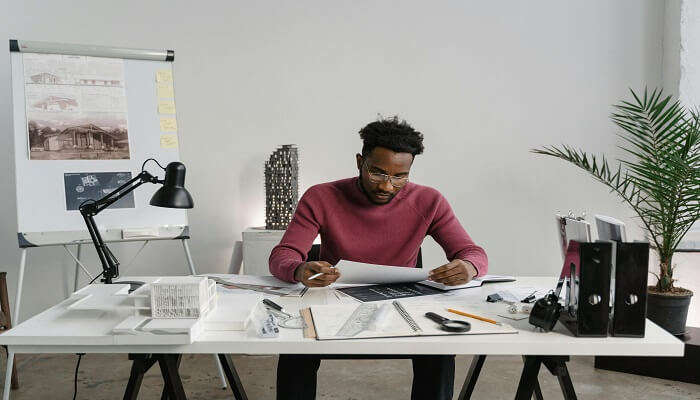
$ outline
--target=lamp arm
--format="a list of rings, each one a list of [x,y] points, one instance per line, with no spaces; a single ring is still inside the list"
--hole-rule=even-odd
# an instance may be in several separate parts
[[[94,205],[94,216],[125,196],[146,182],[155,183],[161,183],[163,182],[146,171],[142,171],[137,176],[95,202],[86,204],[86,206]]]
[[[83,213],[81,209],[81,213],[84,219],[99,258],[103,268],[103,277],[102,281],[111,285],[112,279],[118,277],[118,269],[119,263],[108,248],[102,238],[97,227],[92,214]]]
[[[78,209],[83,217],[103,268],[103,278],[101,281],[108,284],[112,284],[112,279],[119,276],[119,263],[107,246],[101,236],[93,217],[106,208],[131,192],[146,182],[155,183],[161,183],[163,182],[146,171],[143,171],[135,177],[99,200],[82,204]]]

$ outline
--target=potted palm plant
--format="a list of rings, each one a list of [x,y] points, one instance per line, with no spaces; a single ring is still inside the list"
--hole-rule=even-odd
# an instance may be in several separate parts
[[[535,153],[561,158],[586,171],[616,194],[635,211],[645,230],[651,247],[658,254],[659,268],[656,285],[648,287],[647,315],[652,320],[670,332],[677,335],[684,332],[692,291],[675,285],[673,255],[680,242],[700,215],[700,115],[697,110],[689,110],[669,96],[662,96],[662,90],[654,90],[650,94],[646,88],[641,96],[631,90],[632,99],[615,105],[611,118],[622,130],[619,136],[623,143],[619,146],[628,157],[616,160],[618,165],[611,167],[606,156],[596,156],[566,145],[546,147],[530,150]]]

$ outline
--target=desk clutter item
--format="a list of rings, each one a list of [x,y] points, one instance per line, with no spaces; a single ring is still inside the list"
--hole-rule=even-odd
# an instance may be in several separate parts
[[[595,215],[595,219],[598,235],[598,239],[606,241],[627,242],[625,224],[621,221],[609,216],[599,215]]]
[[[386,303],[381,306],[374,304],[342,304],[311,306],[308,312],[312,316],[313,330],[318,340],[325,340],[415,336],[429,336],[459,334],[510,334],[517,333],[516,329],[506,324],[498,325],[457,315],[453,319],[470,323],[471,329],[467,332],[456,333],[446,331],[424,314],[431,312],[442,315],[446,314],[448,305],[436,302],[416,303],[401,303],[396,300],[392,303]],[[386,315],[382,316],[383,321],[377,329],[372,323],[376,314],[381,312],[386,309]],[[382,307],[387,304],[393,305],[387,309]]]
[[[562,307],[559,303],[559,299],[557,295],[553,293],[549,293],[548,295],[536,301],[529,315],[529,323],[547,332],[551,331],[554,327],[559,319]]]
[[[289,283],[272,276],[257,276],[233,274],[207,274],[206,277],[213,280],[227,288],[234,289],[240,289],[251,290],[273,295],[296,297],[300,297],[309,289],[300,283]]]
[[[181,276],[177,277],[163,277],[150,284],[150,296],[151,314],[152,318],[198,318],[205,315],[216,306],[216,283],[204,277],[198,277]]]
[[[262,302],[258,302],[253,308],[250,318],[250,323],[248,327],[248,331],[255,336],[262,338],[274,338],[279,336],[279,323],[277,317],[267,309]]]
[[[447,332],[459,333],[468,332],[471,328],[471,324],[466,321],[456,320],[452,320],[441,316],[433,312],[427,312],[424,316],[438,324],[439,328]]]
[[[255,306],[261,303],[263,296],[255,292],[242,293],[210,292],[217,287],[204,277],[162,277],[146,283],[129,294],[130,285],[116,283],[109,285],[89,285],[70,296],[73,302],[66,307],[69,312],[81,313],[98,310],[112,313],[117,316],[118,322],[111,329],[116,344],[142,343],[149,340],[156,344],[188,344],[194,342],[203,331],[242,331],[247,329]],[[156,293],[155,298],[175,303],[199,305],[199,299],[206,300],[206,306],[199,309],[199,317],[163,318],[154,318],[152,308],[152,292],[159,282],[169,286],[168,298]],[[186,278],[189,283],[204,281],[207,292],[196,301],[184,300],[192,294],[193,290],[181,290],[185,296],[177,296],[178,289],[174,288],[172,280]],[[181,310],[190,310],[183,315],[192,315],[192,308],[178,307],[172,308],[165,308],[167,315],[181,314]],[[157,308],[160,300],[155,301]]]
[[[374,316],[379,307],[375,304],[360,304],[353,312],[338,331],[335,336],[344,337],[352,337],[367,329],[374,318]]]
[[[486,275],[479,277],[475,278],[465,284],[459,285],[444,285],[444,284],[428,280],[421,281],[420,284],[426,285],[445,291],[457,290],[462,289],[476,287],[481,287],[483,283],[512,282],[516,280],[514,276],[492,275]]]
[[[579,217],[575,216],[573,212],[569,211],[568,215],[556,214],[555,218],[556,222],[559,239],[559,246],[561,250],[562,258],[565,258],[569,241],[574,240],[580,242],[589,242],[592,240],[591,233],[591,228],[589,223],[585,221],[585,213],[582,213]]]
[[[555,293],[563,303],[560,320],[571,332],[578,336],[621,336],[644,337],[646,310],[646,291],[649,247],[648,243],[588,242],[579,242],[571,240],[569,243],[562,272]]]
[[[363,286],[358,286],[335,289],[362,302],[368,302],[397,299],[401,298],[423,296],[443,293],[443,291],[417,283],[398,283],[394,284],[386,284]]]
[[[203,320],[204,328],[209,331],[242,331],[246,330],[249,323],[253,308],[262,301],[263,295],[259,293],[243,293],[239,294],[227,293],[218,293],[216,297],[216,307],[210,312],[206,316]]]
[[[305,328],[305,323],[303,317],[300,315],[296,316],[288,313],[281,306],[269,299],[263,299],[262,302],[272,314],[273,314],[278,318],[279,322],[279,326],[286,328],[295,329],[301,329]]]

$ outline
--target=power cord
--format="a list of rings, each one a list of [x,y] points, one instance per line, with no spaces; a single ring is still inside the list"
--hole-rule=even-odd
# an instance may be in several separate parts
[[[154,161],[162,170],[166,170],[165,169],[157,160],[153,158],[149,158],[143,162],[141,171],[144,171],[145,169],[146,164],[150,161]]]
[[[81,358],[86,354],[84,353],[76,353],[77,356],[78,354],[78,360],[76,366],[74,378],[74,391],[73,400],[76,400],[77,394],[77,384],[79,367],[81,362]]]
[[[93,283],[104,274],[104,271],[101,272],[91,280],[89,284],[92,284]]]

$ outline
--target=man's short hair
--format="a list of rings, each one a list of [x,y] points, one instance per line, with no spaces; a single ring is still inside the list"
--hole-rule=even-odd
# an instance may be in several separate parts
[[[423,134],[412,127],[404,120],[400,120],[397,115],[392,117],[386,118],[381,117],[376,121],[370,123],[359,131],[360,136],[363,141],[362,155],[365,156],[371,152],[375,147],[383,147],[398,153],[409,153],[415,156],[422,153],[424,149],[423,142]]]

